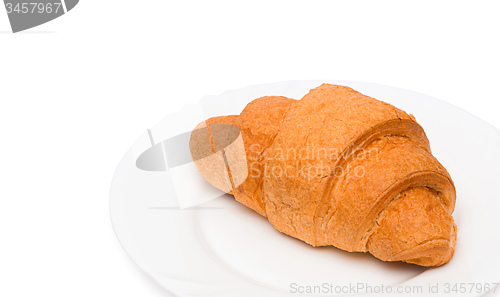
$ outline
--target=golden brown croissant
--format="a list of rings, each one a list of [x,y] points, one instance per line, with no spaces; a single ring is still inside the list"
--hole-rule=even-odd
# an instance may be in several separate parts
[[[366,96],[348,87],[324,84],[312,90],[299,101],[283,97],[263,97],[250,102],[239,116],[228,116],[212,118],[199,125],[191,135],[190,148],[195,164],[206,179],[216,187],[234,195],[235,199],[267,218],[277,230],[315,246],[334,246],[350,252],[369,252],[383,261],[402,261],[425,266],[437,266],[448,262],[453,255],[456,242],[456,226],[452,216],[456,196],[454,184],[446,169],[432,156],[428,140],[422,128],[413,117],[391,105]],[[238,136],[242,141],[238,146]]]

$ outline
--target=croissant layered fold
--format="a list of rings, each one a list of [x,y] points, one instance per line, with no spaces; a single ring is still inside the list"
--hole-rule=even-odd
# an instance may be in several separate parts
[[[334,246],[350,252],[369,252],[383,261],[403,261],[424,266],[437,266],[448,262],[454,254],[457,230],[452,216],[456,198],[455,188],[449,173],[433,156],[425,133],[414,117],[391,105],[364,95],[348,87],[324,84],[312,90],[300,100],[274,96],[264,97],[251,101],[239,115],[216,117],[200,124],[195,131],[204,129],[205,133],[192,133],[190,148],[197,167],[207,180],[215,186],[233,195],[235,199],[267,218],[277,230],[315,246]],[[238,137],[242,140],[240,149],[233,144]],[[205,151],[200,158],[203,146]]]

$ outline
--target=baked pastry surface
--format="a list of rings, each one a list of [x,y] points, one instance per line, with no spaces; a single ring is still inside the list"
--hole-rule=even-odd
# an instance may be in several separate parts
[[[300,100],[276,96],[263,97],[250,102],[239,115],[216,117],[199,124],[191,136],[190,149],[197,168],[211,184],[233,195],[235,199],[267,218],[277,230],[315,246],[333,246],[351,252],[367,252],[384,261],[401,261],[426,266],[438,266],[448,262],[454,254],[457,230],[452,215],[457,197],[452,179],[446,170],[431,153],[429,142],[424,131],[413,116],[391,105],[364,95],[348,87],[324,84],[312,90]]]

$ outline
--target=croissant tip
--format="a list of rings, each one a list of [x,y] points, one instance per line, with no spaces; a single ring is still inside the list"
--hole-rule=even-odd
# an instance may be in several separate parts
[[[441,266],[449,262],[452,257],[454,252],[453,248],[448,247],[446,248],[436,248],[434,253],[421,257],[404,260],[402,261],[404,262],[421,266],[428,267],[434,267]]]
[[[412,248],[412,252],[401,255],[397,258],[390,260],[397,261],[401,261],[426,267],[434,267],[441,266],[449,262],[453,256],[455,251],[456,239],[456,225],[457,224],[453,223],[452,233],[450,239],[435,239],[421,244],[413,249]]]

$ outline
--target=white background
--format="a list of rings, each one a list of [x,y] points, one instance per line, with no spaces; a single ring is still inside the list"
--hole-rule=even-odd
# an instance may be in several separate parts
[[[499,108],[500,94],[500,6],[498,1],[343,1],[170,1],[82,0],[76,8],[61,18],[23,33],[11,34],[6,13],[0,8],[0,278],[0,296],[169,296],[134,265],[121,247],[113,232],[108,213],[108,192],[114,170],[123,155],[140,134],[168,114],[201,97],[252,84],[298,79],[334,79],[373,82],[425,93],[458,106],[500,128]]]

